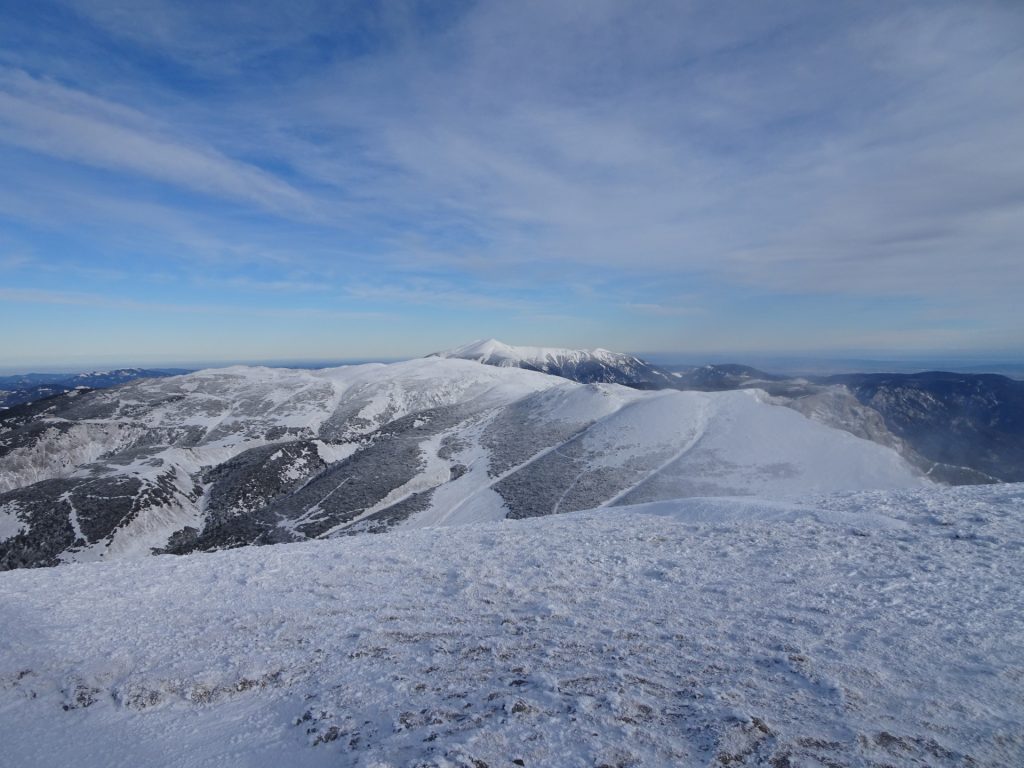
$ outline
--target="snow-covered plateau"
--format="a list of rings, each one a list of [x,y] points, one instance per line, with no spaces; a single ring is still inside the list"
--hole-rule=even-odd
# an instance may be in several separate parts
[[[539,766],[1013,766],[1024,762],[1024,485],[823,493],[785,502],[729,498],[696,498],[548,516],[198,554],[0,573],[0,764],[15,766]]]

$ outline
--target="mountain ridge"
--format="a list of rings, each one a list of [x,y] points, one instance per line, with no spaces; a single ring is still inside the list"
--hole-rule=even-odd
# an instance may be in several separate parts
[[[590,350],[548,347],[512,346],[491,338],[478,340],[450,350],[432,353],[429,357],[471,360],[482,364],[500,367],[516,367],[558,376],[582,383],[615,383],[642,389],[673,388],[673,375],[635,356],[598,347]]]
[[[167,368],[151,369],[133,367],[107,370],[75,373],[30,373],[0,377],[0,411],[19,405],[26,404],[81,388],[91,389],[112,387],[142,378],[155,378],[179,375],[191,372],[190,369]]]
[[[385,365],[354,366],[316,371],[238,367],[130,383],[114,389],[72,393],[28,406],[28,415],[0,417],[0,529],[0,564],[14,567],[165,552],[182,553],[380,531],[402,526],[538,516],[609,504],[618,505],[685,496],[736,495],[784,496],[799,490],[916,486],[928,483],[892,450],[777,407],[758,391],[713,393],[638,390],[613,384],[582,384],[539,372],[436,357]]]
[[[1024,382],[1001,375],[934,371],[911,373],[854,373],[820,376],[781,376],[741,364],[710,364],[679,371],[662,369],[634,356],[602,350],[574,350],[513,346],[491,339],[472,343],[440,355],[459,357],[490,365],[522,367],[585,382],[614,382],[640,389],[672,389],[709,392],[751,389],[764,390],[779,403],[832,426],[896,449],[913,464],[939,481],[957,484],[1024,481]]]

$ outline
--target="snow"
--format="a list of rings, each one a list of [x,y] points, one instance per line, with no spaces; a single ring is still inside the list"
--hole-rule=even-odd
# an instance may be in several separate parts
[[[781,407],[764,407],[767,396],[761,389],[714,393],[713,401],[717,407],[700,442],[674,469],[678,475],[699,476],[706,495],[732,495],[729,490],[740,491],[734,495],[750,495],[777,498],[814,490],[890,489],[911,486],[928,486],[927,480],[911,471],[906,463],[895,451],[813,421],[790,409]]]
[[[414,528],[460,524],[687,497],[744,496],[780,500],[808,492],[920,487],[932,484],[890,449],[819,424],[794,411],[776,405],[760,390],[718,393],[638,390],[611,384],[582,384],[529,370],[486,366],[468,360],[433,357],[388,365],[372,364],[311,371],[238,366],[131,384],[88,396],[89,417],[49,418],[44,438],[15,448],[0,457],[0,491],[55,477],[82,479],[128,477],[142,481],[139,514],[61,555],[63,561],[148,557],[151,549],[163,549],[176,530],[205,527],[209,486],[204,473],[252,448],[298,440],[313,441],[321,461],[334,464],[373,444],[381,448],[373,467],[385,467],[389,459],[386,426],[409,415],[407,440],[416,440],[420,466],[342,516],[309,502],[279,524],[296,535],[313,519],[327,522],[315,535],[345,534],[375,514],[415,495],[415,510],[392,524]],[[289,463],[279,480],[300,486],[323,466],[315,461]],[[374,478],[340,473],[339,484],[373,484]],[[346,497],[325,484],[320,500]],[[23,529],[0,527],[0,542]],[[430,409],[449,409],[441,417]]]
[[[646,397],[657,396],[658,393],[644,392],[613,384],[600,384],[580,385],[562,381],[559,385],[545,390],[531,401],[531,415],[537,419],[567,422],[591,422],[607,418],[629,404]]]
[[[548,446],[495,476],[485,470],[491,454],[480,444],[479,430],[469,429],[459,435],[467,448],[452,460],[470,468],[465,475],[438,488],[429,509],[413,516],[405,525],[419,526],[498,519],[508,512],[493,489],[511,475],[522,474],[553,453],[573,462],[575,478],[547,513],[568,511],[562,502],[579,486],[589,486],[610,472],[624,472],[631,480],[605,496],[600,506],[686,496],[752,496],[782,500],[809,490],[832,491],[878,488],[928,487],[932,483],[906,464],[894,451],[824,426],[783,407],[767,406],[758,392],[707,393],[667,391],[645,392],[612,385],[584,386],[567,383],[532,396],[529,403],[529,416],[543,422],[579,423],[582,428],[563,441]],[[443,482],[444,470],[433,462],[416,485],[419,490]]]
[[[0,541],[13,537],[17,535],[28,527],[23,521],[19,520],[17,514],[19,507],[18,502],[11,502],[0,506]]]
[[[76,420],[63,434],[52,428],[51,435],[24,448],[15,448],[0,457],[0,492],[47,479],[74,475],[78,468],[132,445],[145,428],[164,431],[196,426],[206,432],[201,444],[192,451],[198,466],[223,461],[240,452],[266,443],[264,436],[271,427],[316,430],[346,402],[364,399],[363,417],[370,419],[363,432],[381,425],[374,417],[390,420],[415,411],[479,397],[484,401],[509,401],[560,383],[559,379],[524,370],[498,370],[459,360],[423,359],[388,365],[370,364],[319,370],[298,370],[240,366],[203,370],[184,376],[134,382],[115,391],[95,392],[98,399],[108,399],[116,405],[117,413],[109,418]],[[181,393],[184,399],[169,397]]]
[[[648,503],[625,508],[629,511],[674,518],[680,522],[694,524],[752,522],[792,522],[804,518],[808,518],[824,524],[846,525],[863,529],[867,526],[876,530],[905,530],[909,528],[908,524],[897,518],[862,510],[852,511],[824,509],[804,504],[740,497],[719,497],[715,498],[691,498]]]
[[[488,473],[489,452],[481,444],[482,423],[478,422],[462,435],[465,440],[465,447],[453,455],[452,460],[468,468],[466,473],[460,477],[438,487],[427,510],[417,514],[405,523],[405,527],[422,527],[456,525],[502,520],[508,511],[502,498],[492,487],[495,481]]]
[[[633,358],[601,348],[589,350],[580,350],[550,347],[512,346],[492,338],[484,340],[478,340],[451,350],[435,353],[435,357],[463,359],[500,366],[517,366],[524,363],[540,368],[548,364],[564,365],[590,359],[613,363],[622,360],[632,360]]]
[[[449,480],[451,475],[449,463],[441,459],[438,454],[444,434],[443,433],[421,443],[421,456],[423,460],[423,469],[408,482],[395,488],[378,502],[365,510],[346,525],[358,522],[414,494],[436,488]],[[333,529],[324,534],[327,538],[337,531]]]
[[[120,449],[129,443],[141,431],[131,424],[101,423],[76,423],[63,433],[52,427],[47,428],[43,439],[28,447],[12,449],[0,458],[0,493],[46,479],[69,476],[76,473],[78,466],[95,461],[106,453]]]
[[[1024,763],[1024,485],[817,494],[784,502],[754,499],[693,499],[532,519],[419,530],[147,561],[86,564],[0,574],[0,744],[10,765],[479,766],[590,766],[829,765],[1009,766]]]
[[[328,444],[319,440],[315,442],[318,455],[325,462],[329,464],[340,461],[352,455],[357,449],[357,444],[351,443],[336,445],[338,444]]]
[[[153,549],[165,547],[171,534],[185,527],[200,527],[203,519],[200,509],[190,502],[190,493],[193,487],[192,478],[178,465],[171,464],[170,468],[146,466],[130,473],[139,476],[155,477],[164,472],[176,490],[173,502],[148,506],[145,514],[137,515],[114,530],[110,536],[67,551],[61,557],[61,562],[95,562],[107,559],[134,559],[150,557]],[[76,540],[89,541],[82,531],[70,492],[61,496],[71,509],[69,519]]]

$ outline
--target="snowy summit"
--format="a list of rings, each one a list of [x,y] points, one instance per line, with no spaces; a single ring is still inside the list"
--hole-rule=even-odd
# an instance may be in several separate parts
[[[615,353],[605,349],[581,350],[550,347],[512,346],[493,338],[484,340],[477,340],[465,345],[447,351],[435,353],[436,357],[473,360],[490,365],[509,367],[518,367],[533,366],[540,370],[545,366],[575,364],[588,360],[616,363],[625,361],[640,362],[637,358]]]
[[[491,366],[523,368],[559,376],[583,383],[600,382],[621,384],[642,388],[672,387],[675,383],[672,375],[637,357],[600,348],[584,350],[548,347],[512,346],[492,338],[476,341],[447,351],[434,353],[434,357],[470,360]]]

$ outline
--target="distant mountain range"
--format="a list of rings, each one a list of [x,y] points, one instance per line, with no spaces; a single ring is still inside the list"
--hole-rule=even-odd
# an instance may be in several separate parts
[[[0,409],[31,402],[82,388],[97,389],[115,386],[142,378],[156,378],[189,373],[189,369],[154,369],[127,368],[107,371],[97,371],[82,373],[32,373],[10,376],[0,376]]]
[[[716,365],[671,373],[632,356],[605,351],[513,347],[490,339],[413,361],[307,370],[239,366],[175,376],[166,370],[127,369],[34,383],[67,391],[0,411],[0,569],[279,543],[419,526],[534,516],[687,497],[750,496],[770,498],[840,490],[919,487],[933,480],[961,484],[1024,480],[1024,383],[1001,376],[941,373],[849,375],[790,379],[740,365]],[[14,385],[34,385],[30,377],[20,377]]]
[[[601,350],[575,350],[509,346],[492,339],[473,343],[438,355],[475,360],[485,364],[538,370],[582,382],[611,382],[642,389],[676,389],[710,392],[758,388],[777,398],[778,402],[832,426],[897,449],[914,464],[939,481],[957,484],[1024,481],[1024,382],[995,374],[932,372],[904,374],[846,374],[830,376],[787,377],[736,364],[707,365],[674,372],[632,356]]]
[[[556,348],[511,346],[494,339],[476,341],[448,351],[433,353],[432,357],[469,360],[498,367],[513,367],[550,374],[582,383],[614,383],[640,389],[653,389],[674,388],[675,377],[671,373],[636,357],[599,348],[591,350],[579,350]]]
[[[606,383],[582,383],[514,366],[433,357],[388,365],[374,364],[315,371],[238,367],[133,382],[105,390],[76,390],[0,413],[0,569],[281,543],[421,526],[540,516],[569,511],[687,497],[736,496],[785,499],[796,493],[860,489],[925,487],[930,483],[892,448],[861,439],[772,403],[759,391],[712,392],[646,391]]]

